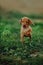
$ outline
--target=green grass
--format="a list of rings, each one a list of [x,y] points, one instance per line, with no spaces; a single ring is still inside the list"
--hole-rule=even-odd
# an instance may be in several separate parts
[[[31,26],[33,30],[32,35],[32,43],[31,41],[32,46],[30,46],[30,42],[29,38],[25,38],[25,42],[23,47],[22,44],[20,41],[20,29],[21,25],[19,23],[19,19],[24,16],[21,16],[19,13],[16,15],[17,14],[13,15],[13,13],[11,19],[10,17],[7,13],[7,15],[3,17],[2,15],[2,18],[0,20],[0,65],[4,64],[4,65],[8,63],[8,65],[23,65],[21,64],[26,65],[42,65],[43,61],[43,57],[40,57],[39,55],[35,57],[30,57],[30,53],[31,54],[35,52],[38,52],[43,54],[43,21],[42,23],[40,19],[40,23],[34,23],[36,24]],[[15,16],[17,16],[18,14],[18,17]],[[12,17],[14,16],[14,18]],[[11,13],[10,12],[10,14],[11,14]],[[9,16],[9,17],[8,18],[8,16]],[[20,17],[19,18],[19,16],[20,16]],[[36,22],[37,22],[37,21],[36,20]],[[40,60],[39,61],[39,59],[40,59]]]

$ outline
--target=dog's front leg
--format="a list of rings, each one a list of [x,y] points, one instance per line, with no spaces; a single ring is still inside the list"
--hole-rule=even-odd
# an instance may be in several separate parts
[[[20,35],[21,38],[20,40],[23,44],[24,42],[24,37],[22,33],[21,36]]]

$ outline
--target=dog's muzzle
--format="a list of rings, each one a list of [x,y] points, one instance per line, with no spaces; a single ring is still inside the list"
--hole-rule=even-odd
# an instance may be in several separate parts
[[[23,25],[23,28],[26,28],[26,25]]]

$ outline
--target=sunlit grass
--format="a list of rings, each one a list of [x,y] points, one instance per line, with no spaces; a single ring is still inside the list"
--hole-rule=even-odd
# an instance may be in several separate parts
[[[34,65],[34,64],[39,65],[37,63],[42,62],[41,60],[43,60],[43,58],[40,58],[40,56],[39,55],[38,56],[34,58],[34,57],[30,57],[30,54],[34,53],[34,52],[40,52],[40,53],[43,53],[43,22],[41,22],[41,19],[39,23],[37,20],[34,20],[34,23],[35,25],[33,25],[31,26],[33,30],[32,32],[32,42],[31,42],[32,46],[30,46],[30,41],[29,38],[25,38],[25,43],[23,44],[24,46],[22,46],[22,43],[20,42],[20,27],[21,27],[20,23],[19,23],[19,19],[21,19],[21,17],[23,17],[24,15],[22,16],[18,13],[18,14],[16,14],[16,16],[18,15],[18,17],[15,17],[15,15],[12,14],[11,18],[10,16],[9,17],[7,16],[1,19],[1,21],[0,21],[0,60],[3,63],[5,61],[6,62],[7,61],[10,64],[12,60],[12,64],[11,64],[12,65],[12,64],[17,64],[18,65],[19,61],[20,61],[20,64],[25,64],[25,65],[30,64],[30,65]],[[14,18],[12,16],[14,16]],[[39,60],[39,59],[41,59]],[[31,61],[31,60],[33,60]],[[17,61],[15,62],[15,61]],[[40,64],[41,65],[41,63]],[[11,13],[10,13],[11,14]],[[19,17],[20,16],[20,17]],[[33,20],[33,19],[32,19]],[[38,61],[37,60],[38,60]],[[32,63],[32,64],[31,64]]]

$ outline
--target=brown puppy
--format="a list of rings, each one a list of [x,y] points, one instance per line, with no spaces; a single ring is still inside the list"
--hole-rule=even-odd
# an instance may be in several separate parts
[[[32,21],[27,17],[23,17],[20,21],[21,25],[21,29],[20,34],[22,44],[24,41],[24,37],[29,37],[31,40],[31,35],[32,29],[30,25],[32,24]]]

